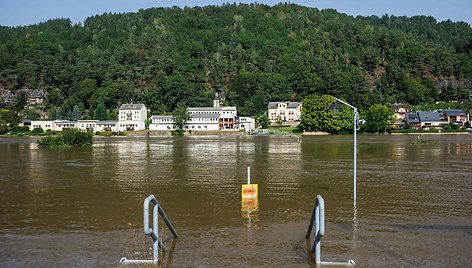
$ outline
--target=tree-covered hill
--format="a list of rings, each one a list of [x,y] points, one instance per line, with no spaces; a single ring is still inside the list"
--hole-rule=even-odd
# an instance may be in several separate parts
[[[154,114],[173,111],[179,102],[192,106],[210,105],[215,90],[225,91],[227,104],[238,106],[238,113],[245,115],[257,115],[264,111],[268,102],[278,100],[300,100],[312,93],[328,94],[344,98],[351,103],[364,108],[377,103],[406,102],[414,104],[444,100],[454,100],[468,97],[472,71],[472,28],[466,23],[438,22],[432,17],[419,16],[410,18],[390,16],[353,17],[330,10],[321,10],[290,4],[280,4],[272,7],[259,4],[228,4],[221,6],[186,8],[155,8],[127,14],[105,14],[88,18],[83,25],[73,25],[69,19],[57,19],[26,27],[0,27],[0,87],[14,91],[23,88],[45,88],[48,92],[46,109],[67,115],[77,106],[83,111],[97,108],[102,103],[109,109],[114,109],[121,103],[132,100],[146,103]]]

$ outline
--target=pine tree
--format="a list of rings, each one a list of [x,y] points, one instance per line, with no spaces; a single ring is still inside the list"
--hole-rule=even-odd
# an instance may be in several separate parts
[[[100,102],[97,107],[94,111],[94,119],[99,120],[107,120],[108,118],[107,111],[105,105],[104,106],[103,102]]]
[[[79,107],[77,106],[79,105],[75,105],[73,109],[69,114],[68,119],[72,121],[77,121],[81,118],[82,114],[82,112],[81,112]]]

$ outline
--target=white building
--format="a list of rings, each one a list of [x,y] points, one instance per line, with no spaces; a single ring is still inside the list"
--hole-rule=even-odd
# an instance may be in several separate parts
[[[143,104],[122,104],[119,109],[117,128],[118,131],[137,130],[145,130],[145,121],[147,118],[147,107]]]
[[[255,131],[255,119],[250,117],[243,117],[239,116],[241,117],[237,117],[237,125],[239,130],[243,130],[248,133],[253,133],[251,132]]]
[[[96,132],[98,120],[79,120],[77,124],[77,128],[78,128],[85,131],[91,131]]]
[[[46,121],[31,121],[30,130],[37,128],[41,128],[45,131],[49,130],[54,131],[61,131],[67,128],[77,128],[86,131],[98,132],[111,131],[120,132],[118,131],[135,130],[145,130],[145,121],[147,118],[147,110],[144,104],[122,104],[119,110],[118,121],[83,120],[75,121],[62,120]]]
[[[77,124],[77,128],[78,128],[85,131],[100,132],[107,132],[118,131],[117,126],[117,121],[109,121],[89,120],[79,120]]]
[[[189,120],[186,121],[184,125],[184,130],[197,130],[204,131],[215,130],[219,130],[219,118],[218,114],[212,113],[194,113],[189,115]],[[149,126],[149,130],[176,130],[177,128],[174,121],[173,116],[167,115],[158,115],[151,117],[151,122]]]
[[[40,128],[44,131],[50,130],[53,131],[55,130],[55,126],[54,121],[50,120],[32,120],[31,123],[30,127],[29,125],[30,131],[31,131],[36,128]]]
[[[268,116],[272,124],[276,124],[279,120],[283,124],[287,124],[292,125],[300,121],[302,102],[268,102]]]
[[[117,127],[117,121],[98,121],[96,126],[96,130],[95,131],[101,132],[108,131],[106,132],[114,131],[118,132],[119,131]]]
[[[221,107],[219,125],[220,129],[225,130],[237,129],[236,120],[237,116],[237,112],[236,107]]]
[[[239,128],[237,123],[236,125],[237,111],[236,107],[219,107],[219,100],[215,100],[214,107],[188,107],[187,112],[189,115],[189,120],[184,125],[184,130],[199,130],[203,131],[216,130],[238,130]],[[172,130],[176,129],[175,123],[172,116],[164,115],[156,115],[151,117],[150,130]]]
[[[57,120],[51,121],[53,120],[32,120],[30,125],[29,127],[31,131],[35,128],[42,128],[44,132],[48,130],[53,131],[61,131],[68,128],[77,128],[77,121],[61,120]]]
[[[190,114],[190,116],[189,120],[185,123],[184,128],[186,130],[198,130],[200,131],[219,130],[219,115],[217,114]]]
[[[191,117],[195,115],[218,115],[218,129],[223,130],[233,130],[237,129],[236,120],[237,115],[237,111],[236,107],[220,107],[216,102],[217,107],[191,107],[187,108],[187,111]]]
[[[77,128],[84,131],[100,132],[107,131],[118,131],[116,127],[117,121],[110,121],[88,120],[71,121],[65,120],[37,120],[36,122],[34,119],[29,127],[31,131],[35,128],[42,128],[44,132],[48,130],[55,131],[62,131],[68,128]]]
[[[175,130],[176,126],[172,115],[155,115],[150,117],[150,121],[149,128],[151,130]]]
[[[55,128],[54,126],[54,131],[62,131],[65,129],[73,128],[77,128],[77,121],[61,120],[55,120],[54,122]]]

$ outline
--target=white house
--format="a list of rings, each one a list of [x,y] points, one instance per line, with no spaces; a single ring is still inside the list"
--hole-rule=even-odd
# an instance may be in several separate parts
[[[87,131],[91,131],[96,132],[98,120],[79,120],[77,124],[77,127],[82,130]]]
[[[218,115],[218,122],[219,124],[218,129],[223,130],[237,129],[236,120],[237,115],[237,111],[236,107],[220,107],[219,104],[214,104],[219,106],[217,107],[191,107],[187,108],[187,112],[188,112],[190,116],[195,115],[203,115],[207,114]]]
[[[186,130],[195,130],[204,131],[215,130],[219,130],[219,115],[217,114],[192,114],[188,115],[190,116],[189,120],[185,123],[184,128]]]
[[[236,121],[237,115],[237,111],[236,107],[219,107],[221,108],[219,122],[219,128],[223,130],[226,130],[237,129]]]
[[[186,130],[197,130],[201,131],[218,130],[219,128],[219,117],[217,113],[193,113],[189,115],[189,120],[185,121],[184,128]],[[151,122],[149,126],[149,130],[173,130],[177,129],[174,121],[173,116],[167,115],[157,115],[151,117]]]
[[[29,126],[31,132],[35,128],[42,128],[44,132],[48,130],[55,131],[62,131],[68,128],[76,128],[85,131],[99,132],[108,131],[118,131],[116,127],[118,121],[110,121],[88,120],[71,121],[65,120],[33,120]]]
[[[147,107],[143,104],[122,104],[119,109],[117,127],[117,131],[138,130],[145,130],[145,121],[147,118]]]
[[[116,128],[117,122],[118,121],[109,121],[89,120],[79,120],[77,124],[78,128],[85,131],[102,132],[108,131],[109,132],[114,131],[118,131],[117,126]]]
[[[43,131],[51,130],[51,131],[55,130],[55,126],[54,121],[50,120],[33,120],[32,119],[31,124],[29,127],[31,131],[36,128],[40,128],[44,130]]]
[[[173,116],[169,115],[153,115],[155,116],[151,116],[150,120],[149,129],[152,130],[175,130],[176,126],[174,121]]]
[[[237,125],[239,130],[243,130],[248,133],[255,131],[255,119],[250,117],[243,117],[239,116],[241,117],[237,117]]]
[[[214,107],[188,107],[187,112],[190,118],[184,125],[184,130],[238,130],[239,128],[236,122],[237,115],[237,111],[236,107],[220,107],[218,98],[216,98],[214,102]],[[151,116],[150,130],[171,130],[176,129],[175,123],[172,116],[160,115]]]
[[[30,130],[37,128],[42,128],[44,131],[48,130],[55,131],[61,131],[67,128],[77,128],[86,131],[100,132],[107,131],[114,131],[139,130],[145,130],[145,121],[147,118],[147,110],[144,104],[122,104],[119,110],[118,121],[83,120],[75,121],[62,120],[46,121],[31,121]]]
[[[54,131],[61,131],[68,128],[77,128],[77,121],[61,120],[53,120],[55,121],[49,120],[33,120],[32,119],[30,127],[29,125],[30,130],[32,130],[35,128],[42,128],[44,132],[45,131],[49,130]]]
[[[119,122],[115,121],[98,121],[96,125],[96,129],[95,131],[103,132],[106,131],[110,132],[111,131],[118,131],[117,124]]]
[[[288,124],[292,125],[300,121],[302,102],[268,102],[268,116],[272,124],[278,123],[279,119],[282,124]]]

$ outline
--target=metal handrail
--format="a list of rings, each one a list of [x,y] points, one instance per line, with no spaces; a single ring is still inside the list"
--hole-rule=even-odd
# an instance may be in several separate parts
[[[352,267],[356,264],[352,259],[347,262],[321,262],[321,239],[325,234],[325,206],[324,200],[321,195],[317,195],[315,200],[315,204],[313,210],[312,215],[306,236],[306,239],[309,239],[313,229],[313,225],[315,226],[314,237],[315,238],[313,244],[311,251],[315,253],[315,262],[317,266],[324,265],[343,265]]]
[[[120,264],[128,264],[151,263],[158,263],[159,259],[159,253],[158,249],[161,248],[164,252],[165,248],[159,239],[158,226],[158,215],[161,215],[163,219],[173,236],[177,238],[178,236],[173,226],[162,208],[157,200],[153,195],[149,195],[144,201],[143,207],[144,223],[144,234],[150,236],[153,240],[153,260],[128,260],[127,258],[123,258],[120,260]],[[151,229],[149,223],[149,204],[153,202],[153,224]]]

